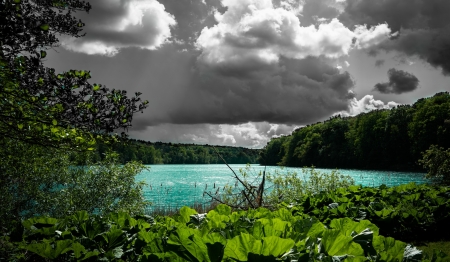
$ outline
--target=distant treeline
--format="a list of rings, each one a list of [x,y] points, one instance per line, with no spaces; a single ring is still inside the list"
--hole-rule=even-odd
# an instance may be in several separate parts
[[[332,117],[328,120],[297,129],[290,135],[272,139],[265,147],[259,159],[260,164],[303,167],[313,165],[317,167],[332,168],[376,169],[393,170],[422,170],[416,161],[422,158],[422,153],[434,144],[446,148],[450,148],[450,94],[446,92],[440,92],[429,98],[422,98],[412,105],[400,105],[390,110],[376,110],[353,117],[344,117],[338,116]]]
[[[125,163],[134,160],[142,161],[143,164],[220,164],[224,163],[217,154],[213,147],[209,145],[181,144],[157,142],[152,142],[130,139],[124,143],[118,143],[110,145],[99,143],[95,154],[93,158],[99,160],[104,157],[104,153],[110,150],[117,152],[122,163]],[[257,159],[261,150],[244,148],[242,147],[215,146],[220,155],[224,158],[227,163],[232,164],[245,164],[249,163],[253,164],[258,163]]]

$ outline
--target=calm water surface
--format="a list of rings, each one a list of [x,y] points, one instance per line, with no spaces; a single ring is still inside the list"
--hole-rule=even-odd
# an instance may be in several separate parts
[[[158,207],[180,207],[186,205],[192,205],[193,203],[206,202],[210,200],[207,196],[202,193],[206,190],[214,192],[222,189],[227,184],[233,185],[235,182],[232,171],[224,164],[218,164],[206,165],[149,165],[149,170],[142,171],[137,177],[137,181],[145,181],[148,185],[144,191],[145,198],[153,203],[153,208]],[[426,183],[425,173],[416,173],[384,171],[351,170],[341,169],[338,171],[344,175],[349,175],[354,179],[356,184],[361,184],[364,186],[377,186],[383,184],[391,186],[412,182],[421,183]],[[296,172],[300,175],[302,174],[302,168],[285,168],[282,170],[278,167],[267,167],[266,173],[274,174],[276,169],[285,174],[287,171]],[[251,177],[255,177],[260,172],[264,171],[264,166],[252,165],[248,173]],[[240,164],[229,165],[239,174],[239,169],[245,169],[246,165]],[[316,169],[317,171],[330,173],[332,169]]]

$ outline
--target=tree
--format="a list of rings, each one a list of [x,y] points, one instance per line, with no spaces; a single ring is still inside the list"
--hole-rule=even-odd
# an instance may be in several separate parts
[[[88,3],[78,0],[5,0],[1,2],[0,45],[0,135],[27,142],[52,147],[91,148],[96,139],[111,133],[120,128],[126,129],[130,126],[133,114],[146,108],[148,101],[141,101],[137,92],[132,98],[127,98],[126,91],[116,90],[110,90],[99,84],[89,84],[90,72],[82,70],[71,70],[67,72],[56,74],[54,69],[44,67],[42,59],[46,57],[46,50],[59,45],[57,34],[63,34],[74,37],[82,37],[80,33],[84,24],[72,15],[77,11],[89,11],[91,7]]]
[[[428,171],[427,176],[429,178],[433,178],[437,179],[441,183],[446,184],[450,184],[450,147],[446,151],[443,147],[439,147],[436,145],[431,145],[429,149],[422,153],[423,158],[418,161]]]

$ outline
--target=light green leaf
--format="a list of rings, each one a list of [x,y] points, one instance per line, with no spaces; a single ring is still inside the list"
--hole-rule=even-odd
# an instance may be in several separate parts
[[[271,236],[267,237],[263,237],[262,242],[262,249],[260,254],[267,256],[281,257],[281,256],[289,251],[295,244],[293,240],[291,239],[285,239],[275,236]]]
[[[49,25],[47,24],[44,24],[40,25],[40,28],[44,31],[48,31],[49,29]]]
[[[360,245],[354,242],[352,237],[346,235],[340,230],[333,229],[331,230],[327,230],[323,233],[322,243],[323,248],[328,255],[335,256],[349,255],[356,256],[364,256],[364,251]]]
[[[53,119],[52,122],[53,125],[56,126],[58,122],[56,121],[58,120]]]
[[[198,213],[197,212],[197,211],[188,207],[185,206],[180,209],[180,216],[178,218],[178,222],[185,224],[189,222],[190,220],[190,216]]]

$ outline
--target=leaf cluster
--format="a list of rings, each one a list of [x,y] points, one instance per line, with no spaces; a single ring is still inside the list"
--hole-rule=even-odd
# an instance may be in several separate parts
[[[418,185],[412,183],[388,188],[384,185],[375,188],[358,186],[350,186],[346,188],[340,188],[332,192],[322,192],[318,194],[308,194],[298,199],[296,203],[284,204],[282,206],[288,207],[291,211],[309,215],[317,218],[324,223],[328,223],[334,219],[347,217],[357,221],[367,219],[379,227],[383,235],[406,241],[428,241],[445,239],[450,231],[450,188],[427,185]]]
[[[254,210],[231,212],[231,208],[225,205],[220,205],[206,214],[199,214],[193,209],[183,207],[175,218],[165,217],[132,217],[124,213],[117,213],[104,217],[90,216],[85,212],[79,212],[63,219],[55,219],[47,217],[35,218],[24,221],[19,239],[8,239],[30,258],[42,257],[48,259],[88,261],[321,261],[421,261],[448,261],[444,254],[436,253],[434,258],[423,258],[421,251],[410,245],[392,238],[379,235],[379,229],[366,219],[356,222],[348,218],[332,220],[328,226],[313,218],[306,217],[300,214],[294,215],[286,209],[282,208],[276,211],[270,211],[264,208]]]

